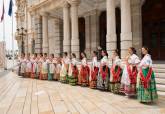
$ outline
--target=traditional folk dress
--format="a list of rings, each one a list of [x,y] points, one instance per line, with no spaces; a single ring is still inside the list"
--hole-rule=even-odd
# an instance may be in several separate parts
[[[48,60],[48,80],[53,80],[55,72],[55,62],[52,58],[52,60]]]
[[[90,69],[89,85],[91,89],[92,87],[93,89],[96,88],[97,82],[97,77],[99,70],[97,59],[97,57],[93,57],[92,62]]]
[[[110,79],[109,90],[114,93],[119,93],[120,89],[120,84],[122,73],[121,62],[121,58],[120,60],[119,56],[116,56],[114,60],[113,59],[113,64],[110,70],[110,76],[111,74]]]
[[[37,59],[33,58],[32,60],[31,58],[31,65],[32,63],[31,72],[31,78],[38,78],[36,72],[37,74]]]
[[[20,58],[19,63],[19,69],[18,74],[21,76],[25,77],[26,69],[26,59],[24,58]]]
[[[152,68],[152,63],[151,56],[148,54],[146,54],[141,61],[139,66],[140,68],[140,70],[138,74],[137,83],[137,96],[139,101],[142,102],[152,102],[158,99],[157,89],[156,88],[155,75]],[[147,65],[148,67],[145,66]]]
[[[27,59],[26,62],[26,77],[30,77],[31,76],[32,68],[32,63],[30,59]]]
[[[82,86],[88,86],[89,84],[89,78],[90,70],[87,63],[87,59],[85,58],[83,58],[81,62],[80,72],[79,73],[78,80],[78,84]]]
[[[73,86],[77,85],[78,79],[78,73],[79,75],[78,66],[77,68],[78,60],[77,62],[76,58],[73,58],[70,64],[69,63],[69,67],[68,76],[69,84]]]
[[[41,79],[46,80],[48,79],[48,60],[46,59],[42,61],[41,72]]]
[[[60,73],[60,82],[64,83],[68,83],[68,69],[70,61],[71,60],[67,57],[65,58],[63,58],[62,61],[62,67]]]
[[[137,75],[138,73],[137,66],[136,66],[140,61],[139,57],[135,54],[134,54],[130,56],[128,60],[128,64],[126,65],[125,65],[122,76],[121,81],[121,92],[128,96],[135,96],[136,94],[136,85]]]
[[[97,88],[101,90],[108,90],[109,86],[109,80],[110,74],[109,76],[110,72],[109,74],[109,68],[107,64],[108,62],[108,57],[106,56],[104,56],[101,60],[99,71],[99,73],[97,77]]]
[[[58,59],[55,59],[55,63],[56,63],[55,67],[55,71],[54,80],[58,81],[60,78],[60,76],[61,66],[62,68],[61,63]]]
[[[43,59],[41,58],[37,58],[36,61],[36,77],[39,77],[37,78],[42,79],[41,73],[42,63]]]

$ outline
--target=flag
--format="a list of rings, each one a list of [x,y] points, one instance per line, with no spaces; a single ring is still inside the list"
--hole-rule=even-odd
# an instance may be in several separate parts
[[[9,6],[8,15],[11,16],[12,14],[13,6],[13,2],[14,1],[10,0]]]
[[[4,8],[4,3],[3,1],[3,6],[2,10],[1,21],[2,22],[4,18],[5,9]]]

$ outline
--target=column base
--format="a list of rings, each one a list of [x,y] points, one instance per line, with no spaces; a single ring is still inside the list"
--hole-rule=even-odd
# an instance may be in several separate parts
[[[63,52],[67,52],[69,55],[71,52],[71,41],[68,39],[64,39],[63,42]]]
[[[45,53],[49,54],[48,47],[43,47],[43,52],[42,50],[43,54]]]
[[[72,47],[69,45],[64,45],[63,48],[63,52],[71,53],[70,48]]]
[[[77,58],[81,57],[80,56],[80,52],[79,39],[72,39],[71,44],[71,49],[72,53],[75,53]]]
[[[132,32],[128,33],[121,33],[121,57],[122,59],[126,57],[128,54],[128,48],[132,47]]]

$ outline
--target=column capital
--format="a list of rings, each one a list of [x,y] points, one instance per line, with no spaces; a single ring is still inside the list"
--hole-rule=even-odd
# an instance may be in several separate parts
[[[78,6],[80,4],[80,0],[69,0],[69,2],[71,5],[72,6]]]
[[[40,12],[40,15],[43,16],[49,16],[49,13],[45,12]]]
[[[70,6],[68,2],[66,0],[63,4],[63,8],[69,8]]]

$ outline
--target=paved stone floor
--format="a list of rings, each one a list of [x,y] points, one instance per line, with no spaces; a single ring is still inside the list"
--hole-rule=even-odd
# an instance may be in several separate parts
[[[139,103],[136,99],[129,99],[126,97],[118,95],[115,95],[109,92],[103,92],[98,90],[94,90],[77,86],[72,86],[53,81],[44,81],[32,79],[27,79],[19,77],[15,74],[10,72],[6,75],[0,77],[0,114],[89,114],[87,113],[94,114],[165,114],[165,98],[160,96],[158,102],[150,105],[144,104]]]

